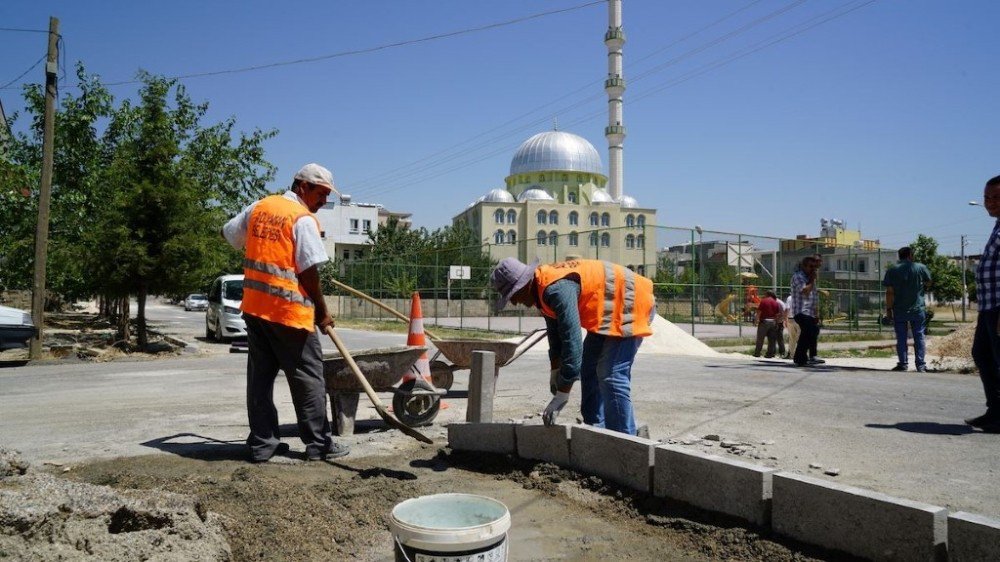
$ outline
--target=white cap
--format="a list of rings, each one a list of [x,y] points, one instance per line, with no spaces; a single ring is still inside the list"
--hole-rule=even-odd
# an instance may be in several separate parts
[[[329,187],[332,191],[336,191],[331,173],[327,168],[315,163],[309,163],[302,167],[294,176],[293,180],[299,180],[318,185]]]

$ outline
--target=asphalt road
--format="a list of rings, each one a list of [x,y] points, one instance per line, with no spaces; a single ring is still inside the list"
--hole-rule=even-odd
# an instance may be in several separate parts
[[[1000,487],[995,485],[1000,472],[1000,436],[972,432],[961,420],[985,409],[978,377],[945,373],[899,373],[838,367],[804,370],[789,367],[788,362],[771,362],[735,357],[703,358],[640,354],[633,371],[637,418],[649,425],[652,438],[685,442],[716,433],[723,439],[748,444],[746,460],[942,506],[1000,517]],[[76,462],[89,458],[177,451],[182,443],[241,442],[246,433],[244,372],[246,355],[222,352],[152,361],[81,362],[0,368],[0,445],[20,449],[35,462]],[[534,349],[500,372],[495,403],[495,420],[520,419],[541,411],[548,400],[546,353]],[[407,439],[398,432],[385,432],[373,409],[363,406],[359,413],[359,433],[349,440],[356,455],[391,452]],[[464,418],[467,375],[460,371],[447,404],[427,434],[443,440],[443,424]],[[295,437],[294,416],[286,385],[279,380],[275,390],[284,435],[294,450],[302,446]],[[351,349],[399,344],[400,335],[339,330]],[[201,328],[202,316],[180,310],[172,321]],[[572,422],[579,407],[577,390],[560,421]],[[692,448],[728,455],[716,444],[690,444]],[[809,464],[839,469],[839,476],[827,477]]]

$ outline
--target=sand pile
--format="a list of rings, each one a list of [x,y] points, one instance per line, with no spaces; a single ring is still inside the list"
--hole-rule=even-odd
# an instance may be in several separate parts
[[[650,336],[645,338],[639,350],[638,354],[659,354],[716,357],[721,355],[716,351],[671,322],[658,315],[657,314],[652,325],[654,333]],[[543,338],[537,344],[532,347],[530,351],[548,351],[548,343],[547,338]],[[519,342],[523,337],[518,337],[505,340]]]
[[[972,359],[971,350],[975,332],[975,324],[968,324],[945,336],[928,339],[927,356],[936,367],[946,367],[962,371],[970,371],[974,369],[974,364]]]

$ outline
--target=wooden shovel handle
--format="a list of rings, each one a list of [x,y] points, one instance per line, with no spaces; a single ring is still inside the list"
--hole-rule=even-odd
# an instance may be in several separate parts
[[[333,284],[349,293],[375,305],[385,310],[399,319],[409,324],[410,318],[376,299],[335,279],[331,279]],[[424,333],[432,340],[436,340],[440,339],[429,330],[424,327]]]
[[[373,404],[382,419],[391,426],[420,441],[427,443],[434,443],[430,438],[403,423],[387,411],[372,387],[335,331],[332,326],[327,326],[323,330],[331,339],[346,362],[359,383]]]

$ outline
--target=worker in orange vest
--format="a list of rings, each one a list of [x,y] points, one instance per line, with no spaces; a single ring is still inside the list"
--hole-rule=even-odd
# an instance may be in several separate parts
[[[527,265],[514,258],[504,258],[491,273],[491,285],[500,295],[495,307],[500,311],[508,302],[539,308],[545,318],[550,348],[550,390],[554,396],[544,411],[543,422],[551,426],[567,402],[575,380],[581,380],[581,412],[585,423],[632,435],[637,432],[631,397],[631,368],[642,338],[652,334],[651,324],[655,311],[652,281],[622,266],[605,261],[582,259],[539,266],[538,259]],[[581,328],[587,332],[586,338],[581,338]]]
[[[244,293],[241,307],[247,328],[249,351],[247,366],[247,403],[250,431],[247,441],[251,462],[263,462],[289,449],[280,440],[277,410],[273,401],[273,385],[279,369],[284,372],[288,383],[307,460],[322,460],[347,455],[350,449],[333,441],[330,421],[327,415],[321,344],[315,328],[335,325],[321,292],[318,268],[329,259],[321,239],[318,218],[313,214],[325,205],[330,194],[335,192],[332,174],[322,166],[313,163],[306,165],[295,174],[290,190],[280,195],[271,195],[250,205],[223,227],[222,234],[234,248],[245,249],[244,272]]]

